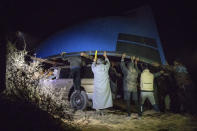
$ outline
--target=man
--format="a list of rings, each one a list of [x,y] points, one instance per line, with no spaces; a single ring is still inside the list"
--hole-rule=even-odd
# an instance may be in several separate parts
[[[180,107],[180,111],[184,113],[184,112],[191,113],[193,112],[193,107],[191,106],[195,105],[195,103],[193,99],[194,98],[193,95],[194,90],[192,85],[192,81],[191,80],[188,72],[186,67],[178,60],[175,60],[174,62],[174,66],[171,68],[173,68],[172,72],[173,70],[174,78],[175,78],[178,89],[178,96]]]
[[[184,88],[184,86],[191,84],[191,80],[190,80],[188,72],[186,67],[177,60],[175,60],[174,63],[173,69],[176,81],[177,81],[177,85],[181,88]]]
[[[111,89],[112,93],[112,94],[113,99],[115,99],[117,95],[118,86],[117,88],[117,86],[119,81],[118,80],[120,79],[121,75],[122,74],[118,73],[115,66],[116,66],[115,62],[111,62],[111,66],[109,70],[110,84]]]
[[[154,92],[154,78],[159,76],[163,73],[165,72],[161,71],[157,73],[154,74],[150,72],[151,71],[147,68],[145,68],[141,74],[140,81],[141,98],[141,113],[143,110],[143,105],[146,99],[148,98],[148,99],[156,112],[160,112],[160,111],[155,101]]]
[[[171,105],[172,101],[172,93],[175,93],[171,91],[175,90],[174,89],[173,85],[172,85],[170,73],[166,72],[168,73],[165,73],[165,75],[161,75],[157,80],[156,78],[157,85],[158,101],[159,107],[162,112],[169,111],[173,111],[170,109],[172,104]]]
[[[64,53],[61,53],[62,58],[64,61],[68,61],[70,64],[71,75],[73,79],[74,87],[75,91],[78,91],[79,93],[80,89],[81,81],[80,74],[80,70],[82,63],[81,56],[74,56],[68,57],[67,58],[66,53],[62,52]]]
[[[94,84],[93,101],[93,108],[97,110],[95,111],[101,114],[104,113],[99,109],[103,109],[114,106],[113,105],[112,100],[111,88],[110,90],[109,76],[108,72],[110,67],[110,63],[107,57],[107,55],[105,51],[103,55],[105,57],[105,61],[100,58],[96,59],[95,58],[91,68],[94,74]]]
[[[195,89],[194,89],[192,80],[191,80],[188,72],[186,67],[183,65],[179,59],[178,59],[173,62],[174,65],[173,66],[169,65],[168,64],[163,66],[165,68],[172,72],[172,73],[174,77],[176,86],[176,90],[174,91],[173,91],[176,97],[174,97],[174,104],[177,104],[178,102],[178,105],[174,105],[175,109],[175,112],[179,112],[183,113],[187,112],[188,113],[194,113],[196,109],[195,108],[194,106],[196,105],[194,100],[195,96],[194,91],[195,93]],[[178,106],[178,110],[177,108]]]
[[[139,59],[140,58],[136,59],[134,58],[136,57],[131,57],[131,61],[128,65],[128,69],[125,64],[124,59],[126,56],[125,52],[122,56],[121,61],[121,68],[124,76],[123,81],[124,96],[124,100],[127,102],[127,110],[129,118],[131,115],[131,96],[132,96],[137,106],[138,110],[138,116],[142,116],[141,115],[138,102],[137,87],[137,80],[139,72],[140,72],[137,66],[137,63]],[[135,64],[134,62],[135,59]]]

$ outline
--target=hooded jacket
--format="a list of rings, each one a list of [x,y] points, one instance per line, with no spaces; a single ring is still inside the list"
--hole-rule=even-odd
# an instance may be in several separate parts
[[[124,91],[126,91],[133,92],[131,91],[137,92],[137,79],[139,72],[138,67],[136,67],[135,68],[134,63],[130,62],[128,66],[134,70],[136,71],[132,71],[127,68],[125,64],[124,60],[121,60],[121,68],[124,75],[123,85]]]

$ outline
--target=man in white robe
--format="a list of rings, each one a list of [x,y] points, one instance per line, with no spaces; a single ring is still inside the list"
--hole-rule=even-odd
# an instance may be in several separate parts
[[[111,90],[110,87],[109,76],[108,72],[110,67],[110,63],[107,57],[106,52],[104,52],[103,56],[105,57],[105,61],[99,58],[100,59],[94,59],[94,61],[92,65],[92,70],[94,74],[94,84],[93,101],[93,108],[99,111],[99,109],[103,109],[108,108],[113,106]]]

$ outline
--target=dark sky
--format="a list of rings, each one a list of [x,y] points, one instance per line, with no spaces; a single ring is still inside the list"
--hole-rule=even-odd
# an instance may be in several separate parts
[[[128,1],[124,0],[64,0],[55,1],[39,0],[3,0],[0,5],[0,14],[3,18],[3,22],[1,18],[1,24],[4,29],[4,31],[9,32],[20,30],[32,36],[41,40],[45,39],[51,35],[67,27],[80,21],[86,20],[90,18],[103,16],[116,15],[120,15],[129,10],[133,9],[142,5],[147,4],[151,6],[153,10],[161,40],[163,45],[164,51],[169,62],[176,58],[181,58],[185,62],[189,69],[191,73],[197,72],[196,68],[197,64],[197,46],[195,42],[196,38],[195,30],[195,25],[197,22],[195,19],[196,15],[195,7],[195,3],[188,2],[189,0],[185,1],[177,0],[131,0]]]

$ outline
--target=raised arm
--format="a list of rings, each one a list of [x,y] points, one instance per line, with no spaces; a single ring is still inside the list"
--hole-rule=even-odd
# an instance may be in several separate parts
[[[92,71],[94,72],[95,70],[96,65],[96,61],[94,61],[91,66]]]
[[[137,63],[138,65],[139,58],[138,56],[135,60],[135,68],[138,73],[142,72],[139,70]]]
[[[63,52],[60,54],[62,58],[64,61],[68,61],[69,59],[70,58],[66,57],[66,53],[64,52]]]
[[[127,73],[127,69],[128,70],[125,64],[124,59],[126,56],[126,54],[124,52],[122,55],[121,62],[120,66],[123,73],[123,74]]]
[[[85,54],[87,53],[81,52],[80,55],[91,60],[95,59],[93,58],[95,57]]]
[[[107,56],[107,52],[105,50],[103,55],[105,58],[107,70],[108,69],[110,68],[110,64],[109,60]]]

